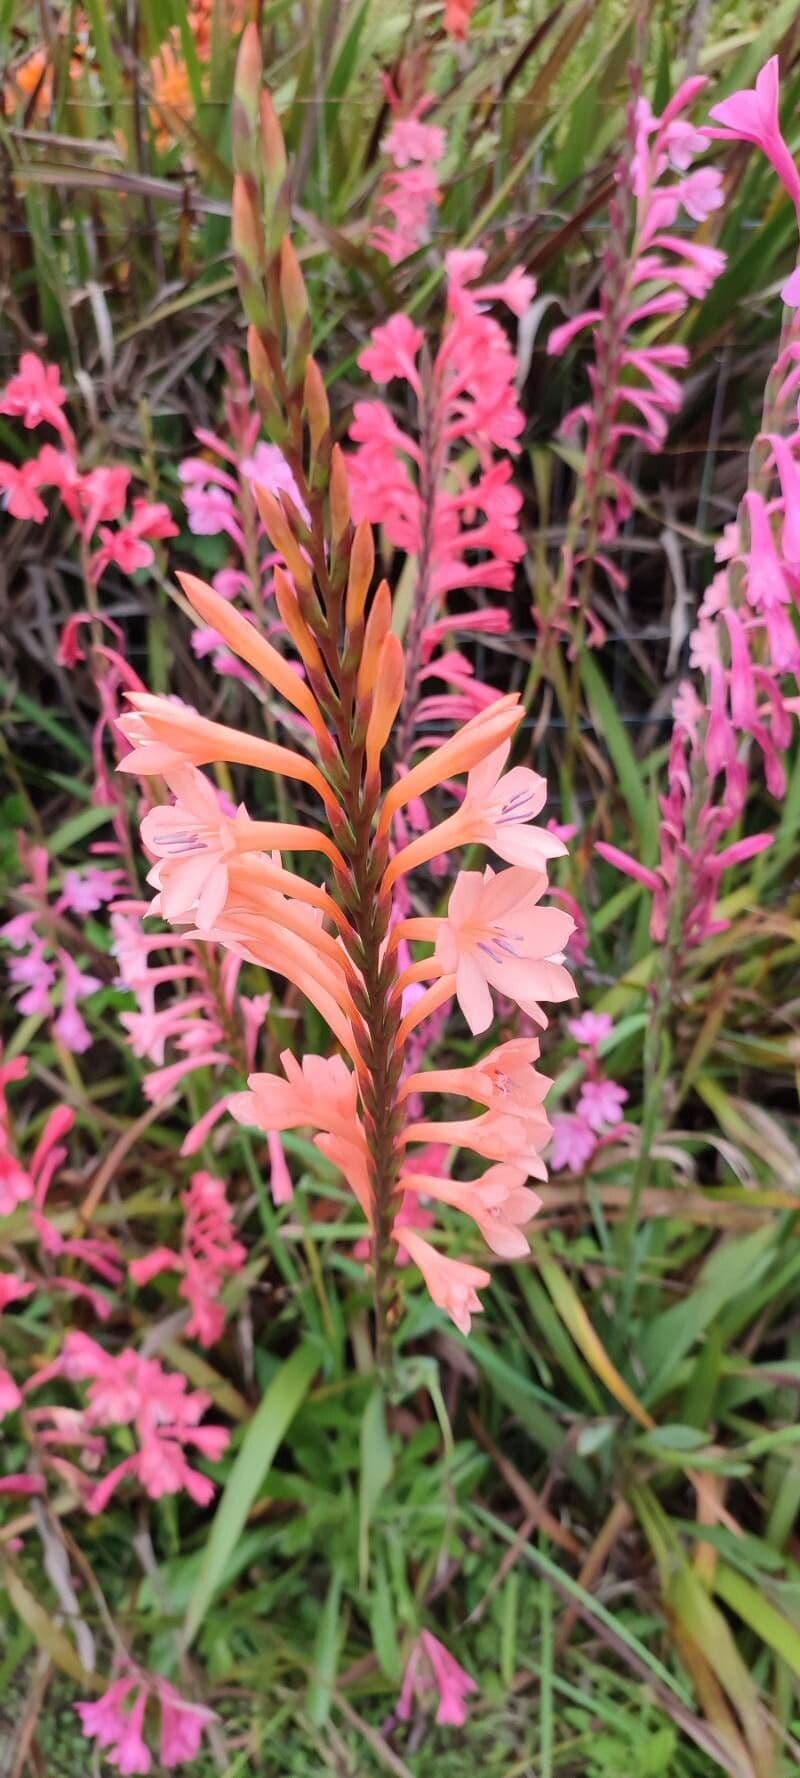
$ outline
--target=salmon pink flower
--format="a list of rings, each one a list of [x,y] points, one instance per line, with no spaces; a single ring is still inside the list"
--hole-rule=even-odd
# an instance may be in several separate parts
[[[268,1074],[254,1074],[248,1077],[249,1092],[236,1095],[231,1102],[231,1113],[243,1124],[276,1131],[295,1128],[306,1125],[349,1136],[357,1122],[357,1079],[339,1055],[326,1058],[306,1054],[299,1063],[287,1049],[280,1058],[287,1079]]]
[[[545,875],[515,866],[497,875],[487,866],[484,872],[460,871],[450,898],[446,920],[436,942],[436,959],[443,971],[456,973],[456,997],[473,1036],[489,1028],[492,1016],[491,988],[507,997],[541,1025],[546,1022],[539,1003],[541,999],[561,1001],[575,993],[573,980],[562,964],[560,955],[574,927],[571,917],[557,909],[538,906],[547,885]]]
[[[144,818],[141,829],[143,843],[159,860],[147,879],[158,891],[158,906],[167,920],[188,921],[193,917],[200,928],[211,929],[223,908],[229,891],[228,861],[236,855],[238,837],[246,828],[248,818],[241,808],[233,822],[222,810],[217,790],[200,772],[188,765],[167,775],[167,781],[176,799],[172,806],[156,805]]]
[[[468,1717],[467,1697],[478,1690],[477,1684],[437,1638],[427,1630],[423,1630],[414,1644],[407,1665],[397,1710],[398,1717],[403,1721],[410,1720],[414,1698],[424,1705],[433,1693],[438,1695],[436,1722],[441,1725],[462,1727]]]
[[[404,1142],[436,1142],[455,1147],[465,1147],[484,1158],[500,1161],[514,1161],[529,1174],[540,1179],[547,1179],[546,1169],[541,1159],[541,1152],[550,1140],[551,1128],[544,1111],[540,1107],[518,1118],[494,1109],[489,1109],[476,1118],[460,1120],[433,1120],[410,1124],[404,1133]]]
[[[406,1177],[410,1189],[453,1206],[475,1221],[488,1247],[502,1259],[522,1258],[529,1250],[528,1241],[522,1231],[541,1207],[541,1200],[537,1193],[526,1186],[526,1171],[513,1165],[498,1164],[489,1168],[479,1179],[468,1182],[457,1181],[444,1176],[428,1175],[415,1171],[412,1157]],[[548,1124],[545,1139],[549,1138],[550,1129]]]
[[[476,1292],[490,1283],[491,1275],[483,1269],[440,1253],[415,1230],[403,1225],[402,1241],[412,1261],[421,1271],[431,1297],[435,1304],[450,1316],[463,1335],[468,1335],[471,1324],[471,1316],[482,1311],[482,1304]]]
[[[542,1105],[551,1084],[548,1078],[538,1073],[534,1066],[540,1055],[539,1039],[533,1038],[510,1039],[473,1065],[463,1068],[428,1070],[408,1076],[402,1090],[404,1098],[413,1093],[431,1092],[469,1097],[495,1110],[523,1117],[533,1113]]]
[[[477,843],[485,845],[506,863],[541,872],[545,869],[547,859],[564,855],[566,848],[562,841],[548,829],[529,825],[543,807],[546,796],[546,781],[528,767],[517,767],[504,774],[504,768],[510,749],[508,740],[469,772],[465,796],[457,812],[398,852],[388,868],[385,881],[389,884],[427,860],[452,849]]]

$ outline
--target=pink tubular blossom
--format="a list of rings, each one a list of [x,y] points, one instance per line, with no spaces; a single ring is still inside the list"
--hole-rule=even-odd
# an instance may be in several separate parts
[[[472,1033],[477,1034],[487,1029],[492,1017],[491,987],[508,997],[542,1025],[546,1022],[538,1001],[569,998],[576,990],[559,957],[574,925],[570,917],[558,910],[537,905],[547,884],[544,874],[513,867],[497,875],[487,866],[484,873],[461,871],[449,902],[447,920],[438,938],[436,955],[442,969],[455,971],[457,998]]]
[[[403,1722],[411,1719],[413,1701],[417,1699],[423,1707],[433,1694],[437,1697],[436,1720],[438,1724],[459,1727],[465,1723],[468,1714],[467,1697],[479,1689],[475,1681],[431,1632],[423,1629],[415,1642],[407,1664],[402,1688],[397,1707],[397,1715]]]
[[[161,1724],[158,1758],[162,1767],[170,1770],[197,1757],[204,1732],[214,1718],[214,1711],[184,1699],[165,1679],[130,1665],[125,1673],[114,1681],[98,1701],[78,1702],[75,1708],[85,1735],[104,1751],[109,1764],[122,1774],[147,1774],[153,1770],[153,1757],[144,1737],[145,1711],[150,1702],[160,1710]]]
[[[549,1165],[554,1172],[568,1169],[575,1173],[581,1173],[597,1148],[597,1136],[585,1119],[575,1114],[558,1114],[553,1117],[552,1132],[552,1144],[549,1156]]]
[[[67,397],[62,385],[58,365],[46,364],[33,352],[22,353],[18,371],[9,381],[0,398],[0,413],[21,419],[26,429],[33,429],[43,424],[49,424],[63,436],[71,436],[63,411]]]
[[[723,127],[708,133],[724,138],[743,140],[760,147],[770,161],[800,213],[800,176],[780,128],[779,109],[779,64],[777,56],[772,56],[759,72],[754,89],[740,90],[711,108],[710,117]]]

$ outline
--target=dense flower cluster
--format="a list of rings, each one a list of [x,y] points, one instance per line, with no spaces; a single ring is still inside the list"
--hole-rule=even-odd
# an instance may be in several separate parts
[[[16,518],[43,524],[50,508],[41,493],[51,488],[75,525],[84,554],[87,578],[95,584],[111,564],[126,576],[154,563],[153,542],[178,535],[167,505],[136,496],[127,511],[132,473],[125,465],[103,465],[82,471],[76,439],[64,412],[67,398],[57,365],[47,364],[31,351],[21,355],[19,367],[0,396],[0,413],[20,420],[27,431],[47,425],[57,433],[61,444],[44,443],[36,456],[17,464],[0,460],[0,486],[7,511]]]
[[[426,95],[410,104],[406,103],[390,81],[385,81],[385,89],[393,115],[391,128],[381,143],[382,152],[392,165],[380,179],[376,201],[377,221],[370,233],[370,243],[384,253],[392,265],[397,265],[417,251],[428,238],[431,217],[442,200],[437,170],[445,154],[446,140],[444,129],[423,121],[424,113],[433,101]]]
[[[171,1684],[159,1675],[148,1673],[126,1661],[122,1672],[98,1700],[79,1702],[75,1707],[85,1735],[101,1748],[109,1764],[123,1775],[149,1774],[153,1769],[153,1757],[144,1736],[147,1709],[158,1710],[160,1717],[158,1759],[161,1767],[170,1770],[197,1757],[205,1730],[215,1719],[215,1713],[206,1707],[184,1699]]]
[[[628,150],[616,172],[617,189],[609,211],[609,240],[604,252],[596,305],[585,309],[551,332],[548,353],[559,357],[586,329],[591,329],[593,355],[588,370],[591,397],[570,411],[563,424],[564,435],[584,434],[584,457],[571,511],[551,625],[572,634],[571,610],[578,609],[590,646],[603,640],[604,630],[588,599],[591,568],[600,566],[613,586],[624,586],[624,577],[608,549],[637,501],[634,488],[619,463],[621,451],[632,440],[648,452],[662,449],[671,419],[681,405],[681,386],[674,372],[687,368],[688,350],[684,344],[652,340],[649,330],[655,318],[680,316],[692,300],[705,296],[725,265],[723,253],[677,230],[681,212],[699,224],[723,203],[720,171],[692,164],[708,145],[709,131],[694,128],[684,115],[707,82],[700,76],[684,81],[661,115],[655,117],[647,100],[641,96],[630,105]]]
[[[19,898],[27,905],[0,928],[0,935],[14,952],[7,969],[17,996],[17,1010],[24,1016],[39,1016],[52,1021],[53,1036],[69,1050],[80,1054],[91,1046],[92,1037],[80,1011],[81,1002],[102,987],[102,981],[79,966],[74,953],[84,949],[80,934],[84,919],[114,898],[119,886],[120,872],[92,866],[66,872],[54,895],[49,883],[50,859],[45,845],[27,845],[22,834],[19,847],[28,876],[19,887]]]
[[[140,1286],[167,1270],[183,1274],[178,1293],[188,1302],[191,1312],[185,1333],[205,1346],[211,1346],[220,1339],[225,1323],[225,1310],[218,1298],[225,1279],[239,1271],[246,1260],[246,1248],[235,1238],[232,1212],[226,1196],[225,1181],[202,1171],[193,1174],[189,1188],[181,1195],[185,1216],[180,1253],[163,1246],[130,1263],[129,1274]]]
[[[628,1098],[627,1090],[605,1073],[600,1058],[600,1046],[612,1035],[613,1021],[609,1014],[586,1012],[576,1019],[567,1021],[567,1030],[576,1042],[585,1073],[574,1112],[553,1115],[553,1142],[547,1161],[554,1172],[566,1169],[576,1173],[583,1172],[598,1149],[620,1132],[623,1119],[623,1108]]]
[[[38,1388],[56,1377],[86,1388],[86,1406],[79,1410],[50,1405],[27,1409],[39,1450],[48,1452],[54,1468],[71,1481],[89,1514],[101,1513],[122,1482],[132,1476],[153,1500],[185,1490],[199,1505],[207,1505],[214,1495],[214,1483],[190,1463],[186,1450],[195,1451],[208,1460],[218,1462],[229,1442],[229,1432],[223,1426],[198,1424],[212,1402],[206,1390],[189,1390],[184,1375],[167,1372],[158,1360],[143,1357],[130,1347],[112,1355],[89,1336],[73,1330],[67,1334],[59,1357],[35,1375],[28,1388]],[[108,1448],[103,1433],[124,1427],[133,1435],[135,1450],[112,1467],[99,1481],[91,1479]],[[80,1468],[56,1455],[60,1446],[77,1447],[84,1468]]]

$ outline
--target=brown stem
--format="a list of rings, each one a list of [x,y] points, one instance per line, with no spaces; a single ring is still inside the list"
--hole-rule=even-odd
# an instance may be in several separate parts
[[[420,434],[421,464],[419,486],[421,509],[420,549],[413,603],[404,641],[406,658],[406,688],[395,737],[394,755],[397,764],[406,764],[410,760],[419,695],[419,681],[423,660],[423,641],[430,603],[437,493],[443,469],[441,437],[437,422],[438,400],[426,352],[422,368],[423,398],[420,409]]]

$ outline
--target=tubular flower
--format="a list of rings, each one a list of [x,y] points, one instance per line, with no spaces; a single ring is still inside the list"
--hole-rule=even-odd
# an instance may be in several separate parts
[[[126,1662],[124,1669],[98,1700],[78,1702],[75,1707],[84,1735],[102,1749],[108,1762],[121,1773],[150,1773],[153,1769],[153,1758],[143,1733],[147,1706],[151,1703],[160,1710],[161,1728],[159,1747],[159,1762],[167,1771],[197,1757],[205,1729],[216,1719],[213,1710],[185,1699],[163,1678]]]
[[[346,462],[331,441],[326,395],[308,344],[310,330],[304,284],[290,241],[281,232],[285,159],[268,97],[261,94],[257,32],[248,26],[240,49],[235,116],[234,252],[250,333],[251,370],[265,425],[285,455],[303,510],[284,489],[261,500],[263,523],[288,567],[276,571],[276,597],[299,662],[292,664],[221,593],[190,576],[181,577],[186,598],[226,647],[299,716],[297,751],[207,721],[183,705],[134,694],[122,728],[132,747],[125,769],[167,776],[178,803],[144,817],[143,838],[157,857],[158,910],[171,922],[191,922],[193,943],[213,941],[234,956],[289,980],[327,1023],[338,1054],[282,1058],[284,1075],[249,1073],[248,1092],[230,1098],[232,1114],[274,1136],[285,1129],[310,1126],[320,1149],[344,1174],[369,1224],[381,1364],[387,1359],[388,1317],[397,1280],[397,1247],[418,1264],[435,1300],[466,1330],[489,1275],[483,1269],[438,1253],[404,1211],[404,1194],[415,1190],[408,1142],[438,1143],[436,1120],[415,1125],[405,1106],[404,1076],[419,1072],[418,1025],[458,994],[480,1030],[490,1023],[490,981],[545,1023],[538,1001],[572,993],[571,979],[556,957],[573,927],[568,915],[538,905],[546,887],[544,859],[560,846],[546,832],[534,840],[535,870],[516,864],[497,878],[462,872],[446,919],[408,919],[391,870],[398,821],[433,789],[488,762],[491,787],[480,836],[525,849],[524,824],[541,806],[544,786],[535,774],[501,773],[522,709],[513,695],[483,706],[440,746],[422,748],[410,769],[384,789],[385,758],[403,701],[406,657],[392,626],[391,596],[385,583],[369,597],[374,556],[369,526],[352,520]],[[500,1163],[464,1185],[425,1170],[425,1196],[462,1208],[500,1252],[521,1252],[522,1228],[539,1202],[523,1183],[537,1161],[548,1131],[538,1085],[522,1084],[516,1058],[507,1092],[514,1108],[502,1113],[502,1064],[493,1051],[478,1091],[490,1094],[482,1118],[457,1124],[459,1145]],[[302,782],[319,792],[325,817],[314,826],[264,821],[225,811],[197,768],[212,761],[243,765]],[[493,436],[510,436],[501,413],[493,422],[489,409],[496,387],[475,361],[462,392]],[[453,269],[454,299],[476,328],[491,287],[465,294],[477,268],[471,264]],[[283,854],[317,853],[326,877],[302,877],[284,867]],[[479,818],[474,781],[462,832],[451,844],[473,843]],[[259,115],[264,129],[263,186],[252,139]],[[254,219],[267,198],[268,239]],[[390,352],[402,346],[403,329],[386,344]]]
[[[397,1715],[403,1721],[410,1720],[414,1699],[426,1704],[432,1694],[437,1696],[436,1720],[440,1725],[463,1726],[468,1714],[467,1697],[478,1690],[477,1683],[460,1665],[439,1640],[429,1630],[422,1630],[411,1650],[397,1707]]]
[[[672,416],[679,410],[683,393],[675,373],[686,368],[689,353],[682,343],[652,341],[649,330],[654,318],[679,316],[693,300],[702,299],[723,269],[726,259],[720,251],[690,238],[676,227],[681,211],[698,223],[723,204],[721,174],[713,168],[692,169],[693,158],[708,146],[709,131],[690,128],[684,115],[706,82],[698,77],[686,80],[658,118],[642,95],[630,103],[627,150],[616,171],[616,192],[609,209],[609,240],[603,256],[597,303],[555,329],[547,342],[550,355],[561,356],[578,336],[590,329],[593,353],[588,369],[591,397],[568,413],[562,426],[566,435],[584,434],[584,458],[570,512],[561,571],[547,620],[550,630],[568,633],[572,655],[586,638],[589,647],[600,643],[606,634],[590,603],[594,570],[599,567],[613,587],[624,588],[625,580],[610,551],[621,525],[631,513],[637,496],[618,460],[631,441],[650,452],[662,449]]]

